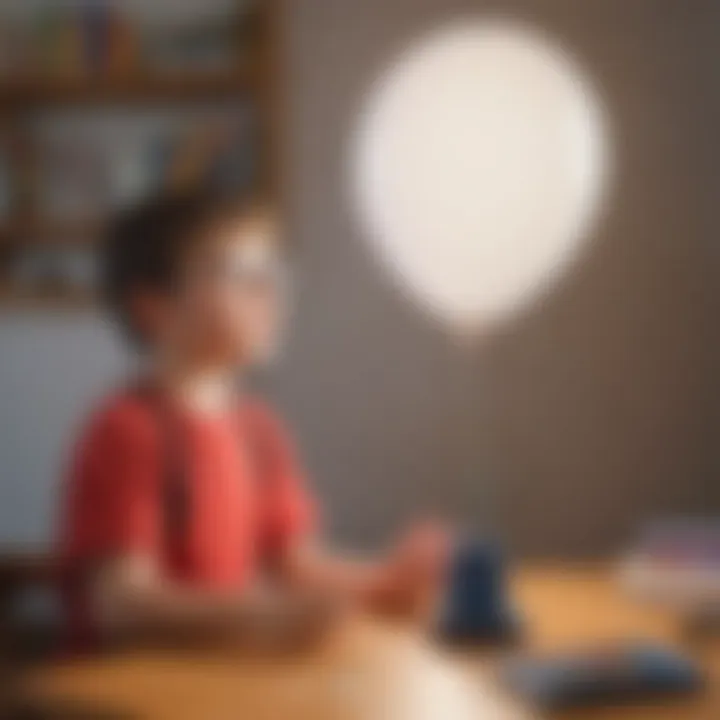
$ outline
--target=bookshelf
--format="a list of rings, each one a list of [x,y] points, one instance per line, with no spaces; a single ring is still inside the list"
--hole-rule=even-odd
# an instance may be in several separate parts
[[[180,77],[139,74],[103,80],[91,78],[61,79],[30,78],[0,81],[0,104],[4,112],[24,112],[62,106],[94,106],[102,104],[130,104],[192,102],[198,101],[232,99],[240,92],[254,92],[262,81],[258,67],[248,64],[229,72],[198,73],[194,75]]]
[[[57,217],[42,210],[37,184],[43,159],[43,149],[35,125],[37,119],[52,113],[69,111],[81,115],[120,109],[123,115],[160,109],[164,111],[220,107],[240,101],[252,106],[257,126],[254,138],[257,161],[253,176],[255,182],[273,194],[277,185],[276,113],[277,109],[276,55],[277,43],[277,1],[258,0],[254,3],[237,2],[253,31],[243,37],[244,46],[227,66],[208,70],[187,68],[176,72],[133,68],[123,72],[101,73],[62,73],[14,72],[0,77],[0,148],[11,190],[12,200],[0,219],[0,308],[57,309],[74,309],[92,306],[95,300],[91,282],[79,286],[55,280],[41,283],[17,282],[17,259],[34,253],[62,251],[90,253],[105,224],[107,210]]]

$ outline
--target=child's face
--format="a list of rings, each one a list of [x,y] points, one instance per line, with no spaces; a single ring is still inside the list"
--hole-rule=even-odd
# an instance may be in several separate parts
[[[171,312],[172,334],[182,347],[196,358],[219,364],[258,364],[269,360],[277,349],[281,331],[286,279],[272,221],[259,218],[230,224],[218,230],[214,238],[198,245],[190,254],[185,264]]]

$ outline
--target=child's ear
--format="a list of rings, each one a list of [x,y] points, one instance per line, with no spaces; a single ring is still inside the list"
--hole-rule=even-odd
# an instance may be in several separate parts
[[[132,290],[128,296],[128,305],[129,315],[132,319],[132,323],[137,332],[143,339],[152,341],[160,335],[167,316],[168,306],[168,299],[163,293],[149,288],[139,287]]]

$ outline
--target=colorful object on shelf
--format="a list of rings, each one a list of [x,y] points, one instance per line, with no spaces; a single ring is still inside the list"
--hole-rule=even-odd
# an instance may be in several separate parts
[[[98,0],[94,2],[86,2],[83,7],[81,18],[83,33],[84,56],[88,67],[94,72],[98,72],[103,67],[106,50],[108,43],[108,3]]]
[[[691,660],[669,648],[649,643],[640,643],[627,646],[574,651],[554,656],[513,659],[503,668],[501,675],[504,681],[513,692],[543,709],[556,710],[578,706],[625,702],[692,693],[703,687],[703,675]]]
[[[123,77],[139,70],[150,72],[179,71],[183,73],[228,73],[235,69],[244,48],[238,46],[237,25],[252,13],[250,7],[238,11],[236,7],[209,17],[201,12],[198,20],[179,22],[173,14],[161,16],[155,27],[144,26],[141,20],[131,15],[126,4],[118,0],[78,0],[66,4],[46,0],[20,21],[4,17],[0,8],[3,46],[0,50],[0,73],[9,71],[21,75],[73,79],[79,77]],[[243,43],[250,45],[252,37],[243,37]]]
[[[154,72],[163,73],[209,73],[224,72],[236,65],[242,49],[238,46],[235,14],[228,15],[223,13],[200,19],[192,23],[184,22],[157,23],[153,26],[145,26],[143,34],[143,60],[146,66]]]
[[[42,208],[43,215],[54,219],[85,218],[97,216],[98,212],[108,209],[109,201],[110,171],[102,147],[90,137],[85,137],[83,143],[74,138],[63,138],[46,141],[43,146],[41,169],[42,173],[36,189],[36,196]]]
[[[139,46],[136,29],[118,8],[109,8],[106,20],[107,24],[107,47],[104,67],[107,73],[112,76],[126,76],[132,73],[137,67],[139,63]]]
[[[41,73],[64,78],[75,77],[83,73],[85,67],[82,29],[79,24],[76,11],[72,8],[61,8],[54,6],[47,6],[38,14],[37,35],[39,47],[39,69]]]
[[[241,118],[220,118],[200,123],[173,137],[167,138],[152,151],[156,169],[156,186],[175,191],[200,186],[213,187],[225,190],[239,190],[250,185],[254,179],[255,161],[252,131]]]

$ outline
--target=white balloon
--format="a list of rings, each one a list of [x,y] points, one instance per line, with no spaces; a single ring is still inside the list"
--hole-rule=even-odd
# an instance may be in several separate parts
[[[373,247],[400,286],[432,314],[464,332],[478,330],[524,307],[555,279],[575,255],[598,211],[607,170],[607,141],[600,103],[567,55],[539,33],[513,21],[464,21],[443,28],[409,48],[373,86],[351,143],[351,185],[360,220]]]

